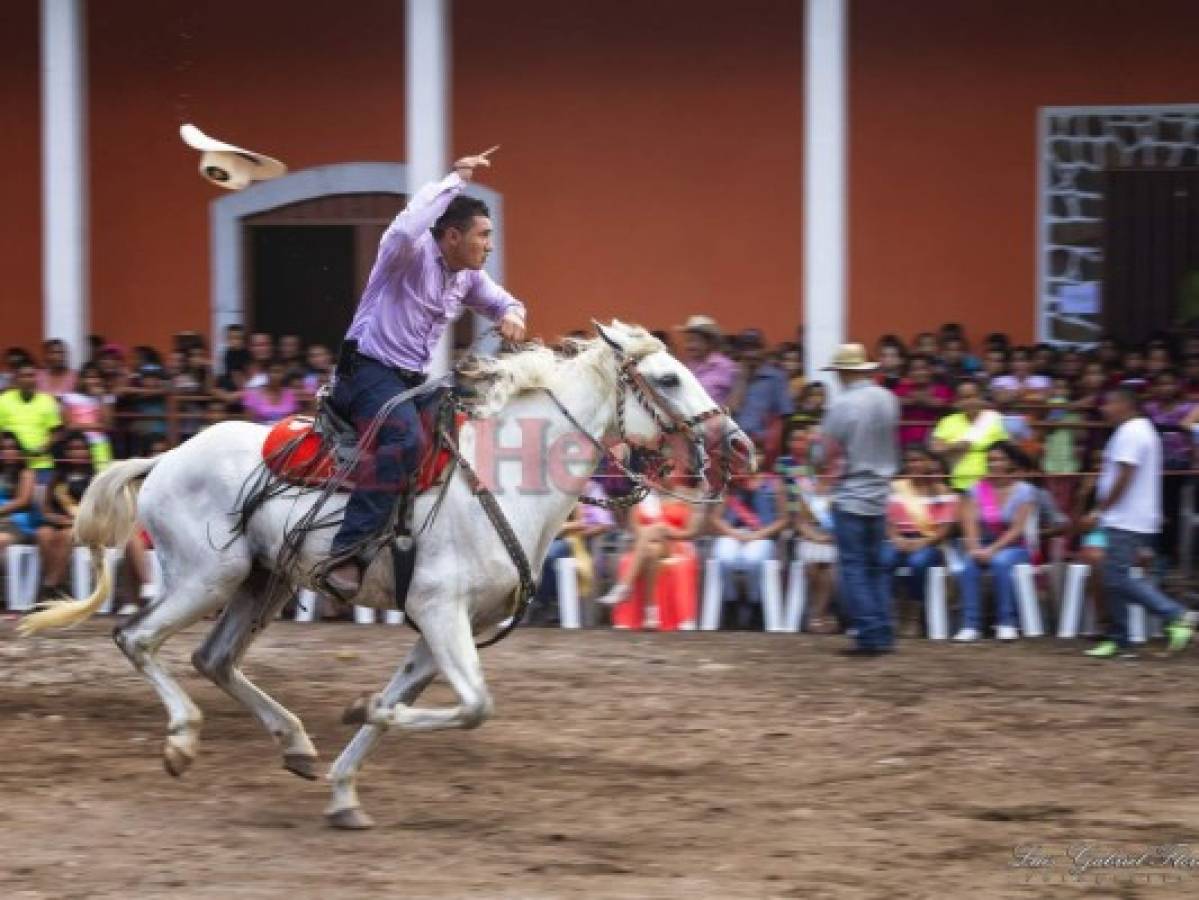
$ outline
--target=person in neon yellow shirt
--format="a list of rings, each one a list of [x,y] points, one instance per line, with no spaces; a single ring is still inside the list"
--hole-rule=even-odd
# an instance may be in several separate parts
[[[0,432],[10,432],[14,434],[29,457],[29,468],[36,470],[53,470],[53,461],[47,451],[54,433],[62,424],[58,404],[54,397],[36,389],[37,372],[33,364],[24,364],[17,370],[14,380],[14,387],[0,394]]]
[[[1009,440],[1001,416],[993,410],[989,409],[978,384],[972,381],[963,381],[957,387],[955,403],[958,412],[948,415],[939,421],[932,435],[932,450],[946,457],[952,466],[951,483],[956,490],[968,490],[987,474],[987,450],[997,442]]]

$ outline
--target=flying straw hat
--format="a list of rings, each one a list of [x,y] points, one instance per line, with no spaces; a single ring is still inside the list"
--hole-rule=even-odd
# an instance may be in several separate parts
[[[208,136],[194,125],[186,124],[180,127],[180,136],[189,147],[202,152],[199,167],[200,175],[211,183],[224,189],[237,190],[244,188],[254,181],[269,180],[284,175],[288,168],[281,162],[269,156],[232,145]]]

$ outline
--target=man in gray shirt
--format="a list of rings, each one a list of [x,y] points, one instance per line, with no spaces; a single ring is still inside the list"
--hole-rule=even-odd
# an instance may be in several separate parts
[[[828,410],[821,429],[842,459],[842,475],[833,498],[835,534],[838,548],[842,599],[856,632],[856,645],[844,651],[851,656],[875,656],[894,650],[894,631],[882,551],[885,535],[885,515],[891,480],[897,471],[897,430],[900,405],[892,393],[871,381],[877,364],[869,361],[861,344],[844,344],[825,371],[835,371],[845,389]]]

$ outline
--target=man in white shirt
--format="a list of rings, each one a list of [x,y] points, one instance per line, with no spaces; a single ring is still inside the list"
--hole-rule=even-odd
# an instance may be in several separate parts
[[[1166,596],[1147,579],[1130,577],[1130,569],[1141,564],[1141,552],[1151,549],[1161,525],[1162,448],[1160,439],[1152,423],[1139,412],[1136,393],[1124,387],[1108,392],[1103,412],[1115,429],[1104,450],[1097,492],[1097,505],[1084,524],[1092,528],[1101,524],[1107,543],[1103,569],[1103,584],[1111,624],[1108,637],[1086,655],[1105,658],[1129,654],[1128,603],[1137,603],[1166,621],[1169,652],[1180,652],[1192,639],[1197,616]]]

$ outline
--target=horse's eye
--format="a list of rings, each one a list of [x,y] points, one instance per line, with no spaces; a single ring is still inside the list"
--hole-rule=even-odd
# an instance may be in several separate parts
[[[656,377],[654,381],[657,386],[664,388],[674,388],[679,386],[680,380],[677,374],[669,373],[664,375]]]

